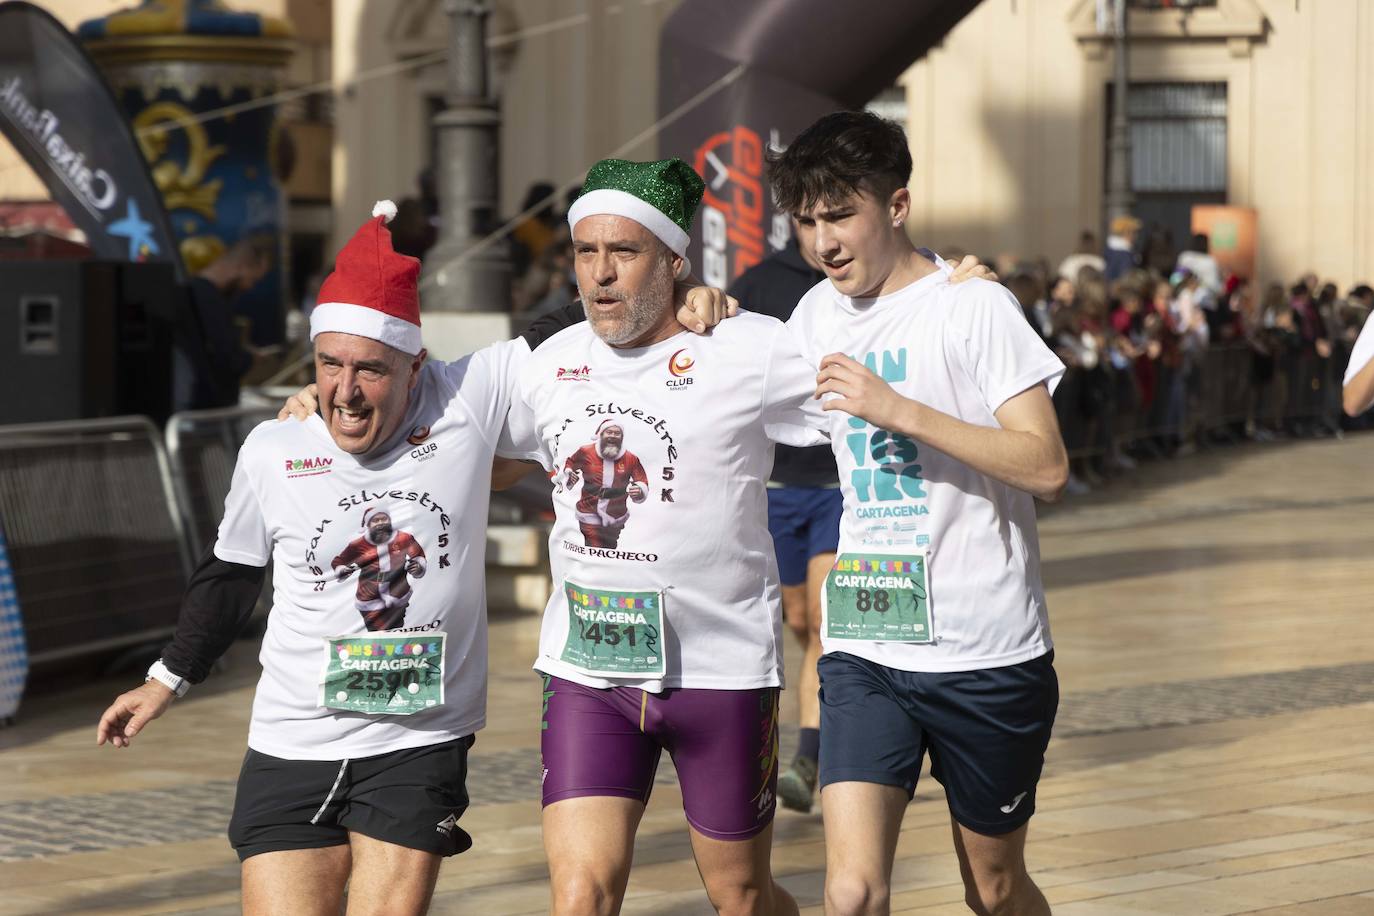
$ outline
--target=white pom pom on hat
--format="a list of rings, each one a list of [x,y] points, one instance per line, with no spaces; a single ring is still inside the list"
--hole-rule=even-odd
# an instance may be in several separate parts
[[[392,200],[382,200],[376,202],[371,212],[372,217],[383,216],[386,223],[390,223],[396,216],[398,211],[397,205]]]

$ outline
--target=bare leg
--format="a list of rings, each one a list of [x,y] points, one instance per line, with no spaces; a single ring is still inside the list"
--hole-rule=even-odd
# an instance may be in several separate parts
[[[784,600],[794,602],[790,610],[785,606],[790,626],[797,632],[803,653],[797,684],[799,712],[800,742],[795,759],[778,775],[778,797],[783,807],[804,813],[812,811],[816,783],[820,717],[819,684],[817,665],[820,655],[821,595],[825,579],[833,563],[834,554],[822,554],[809,558],[805,585],[784,588]]]
[[[349,833],[353,864],[349,885],[347,915],[352,916],[421,916],[428,911],[442,859],[440,855],[385,842],[354,832]]]
[[[1052,912],[1045,898],[1028,874],[1024,860],[1024,848],[1028,824],[1006,834],[990,836],[977,833],[959,824],[951,818],[954,842],[966,891],[966,902],[972,912],[985,916],[1047,916]]]
[[[337,916],[342,912],[345,887],[351,867],[351,854],[348,844],[320,848],[269,852],[250,857],[242,863],[242,905],[244,916]]]
[[[821,597],[826,577],[834,564],[835,553],[815,555],[809,560],[805,587],[806,597],[805,613],[808,636],[803,642],[804,652],[798,683],[800,714],[799,724],[803,728],[819,728],[820,722],[819,683],[817,663],[821,653],[820,631],[821,623]]]
[[[543,840],[549,864],[552,899],[551,912],[557,916],[612,916],[620,911],[628,881],[633,854],[634,835],[644,811],[644,804],[636,799],[602,796],[589,796],[560,801],[543,808]]]
[[[890,906],[890,881],[901,822],[909,801],[906,791],[897,787],[861,782],[840,782],[827,785],[821,792],[826,852],[825,910],[828,916],[887,916]]]
[[[725,841],[708,837],[694,829],[690,829],[691,841],[696,862],[711,903],[722,916],[798,916],[798,906],[789,893],[773,881],[770,862],[773,829],[771,823],[765,830],[747,840]]]
[[[806,606],[807,588],[805,583],[796,585],[781,585],[781,594],[784,622],[797,639],[803,650],[806,648],[810,632],[806,619]]]

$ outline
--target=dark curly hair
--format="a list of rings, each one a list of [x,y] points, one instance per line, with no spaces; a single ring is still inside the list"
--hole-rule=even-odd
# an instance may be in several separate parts
[[[894,122],[865,111],[840,111],[826,115],[801,132],[787,148],[780,152],[770,150],[767,155],[768,174],[776,207],[790,213],[797,213],[820,204],[837,204],[852,194],[868,192],[881,200],[908,184],[913,166],[905,132]]]

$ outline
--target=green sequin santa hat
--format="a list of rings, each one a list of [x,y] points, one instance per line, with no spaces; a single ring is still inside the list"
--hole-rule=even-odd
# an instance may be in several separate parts
[[[581,219],[595,215],[618,215],[634,220],[651,232],[685,262],[679,275],[685,276],[690,267],[686,260],[690,228],[704,192],[704,182],[692,167],[679,158],[649,162],[637,162],[615,159],[600,160],[589,170],[580,195],[567,212],[569,225],[573,230]]]

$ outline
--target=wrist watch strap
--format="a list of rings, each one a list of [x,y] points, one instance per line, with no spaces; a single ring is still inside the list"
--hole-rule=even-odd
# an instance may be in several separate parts
[[[174,674],[165,666],[161,659],[157,659],[148,670],[145,681],[156,680],[174,693],[177,698],[184,696],[189,689],[191,685],[187,679]]]

